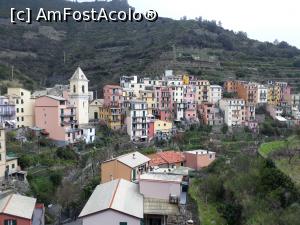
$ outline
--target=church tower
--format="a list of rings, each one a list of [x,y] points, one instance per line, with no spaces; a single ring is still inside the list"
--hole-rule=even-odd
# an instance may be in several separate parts
[[[89,120],[88,116],[89,116],[88,112],[89,108],[89,98],[88,85],[89,81],[79,66],[77,69],[69,81],[70,81],[70,93],[69,95],[70,99],[70,103],[75,106],[76,106],[76,118],[78,122],[79,125],[86,124],[88,124]]]

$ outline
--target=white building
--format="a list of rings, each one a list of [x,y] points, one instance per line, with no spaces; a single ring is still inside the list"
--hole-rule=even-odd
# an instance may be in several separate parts
[[[148,135],[147,112],[148,111],[147,104],[145,101],[136,100],[132,100],[128,102],[128,106],[126,122],[127,128],[127,132],[130,137],[132,141],[145,141],[148,139]]]
[[[266,104],[268,99],[268,87],[264,85],[258,85],[257,88],[257,103],[260,104]]]
[[[83,72],[79,66],[73,75],[70,80],[70,90],[69,97],[70,103],[76,107],[76,116],[79,126],[79,128],[83,129],[84,136],[85,140],[86,143],[90,143],[94,141],[95,137],[95,128],[91,126],[88,125],[89,121],[89,102],[90,96],[89,87],[88,85],[89,81]]]
[[[15,102],[16,112],[16,124],[17,128],[22,127],[33,127],[34,125],[34,105],[35,101],[31,96],[31,92],[27,90],[20,88],[8,88],[7,93],[7,97]]]
[[[223,111],[224,115],[224,121],[229,127],[234,126],[239,126],[243,125],[246,119],[245,110],[245,101],[242,99],[221,99],[219,105],[220,105],[220,109]]]
[[[174,88],[173,92],[173,96],[172,96],[174,104],[175,103],[182,103],[183,101],[184,89],[183,85],[178,85],[177,87],[177,84]]]
[[[121,179],[117,179],[97,186],[86,204],[78,217],[82,220],[82,225],[97,225],[101,224],[110,225],[138,225],[142,224],[142,220],[144,215],[143,204],[143,196],[139,192],[138,184],[133,183],[126,180]]]
[[[292,94],[291,97],[291,105],[296,107],[300,108],[300,93],[296,94]]]
[[[70,94],[69,92],[70,101],[71,105],[73,105],[77,108],[76,113],[76,117],[78,121],[79,124],[87,124],[89,121],[89,97],[90,97],[88,89],[88,85],[89,81],[83,72],[79,66],[73,75],[70,80]]]
[[[222,99],[222,87],[218,85],[210,85],[210,90],[211,88],[210,95],[211,95],[210,98],[211,103],[216,104]]]
[[[0,127],[0,181],[2,180],[10,175],[12,175],[18,171],[18,159],[15,157],[10,157],[6,155],[6,139],[5,130],[1,124]]]

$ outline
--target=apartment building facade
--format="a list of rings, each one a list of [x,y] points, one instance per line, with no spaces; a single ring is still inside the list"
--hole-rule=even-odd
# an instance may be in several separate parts
[[[229,127],[236,126],[242,126],[244,123],[246,119],[245,110],[245,101],[242,99],[222,99],[220,102],[220,107],[224,114],[224,123],[228,125]]]
[[[72,144],[81,141],[83,138],[83,131],[79,127],[76,110],[78,109],[73,105],[69,105],[66,99],[61,97],[53,96],[43,96],[36,99],[35,108],[35,122],[36,126],[45,130],[49,135],[50,139],[64,143],[68,143]]]
[[[131,141],[147,141],[148,137],[148,126],[147,122],[148,112],[147,103],[144,101],[136,100],[132,100],[126,103],[128,106],[126,118],[127,132],[130,137]]]
[[[0,123],[8,123],[8,125],[13,126],[15,126],[16,120],[16,106],[14,101],[9,99],[8,97],[4,96],[0,96]]]
[[[21,88],[10,88],[10,86],[7,90],[7,97],[14,102],[16,109],[16,126],[17,128],[24,127],[33,127],[34,125],[34,107],[35,101],[31,96],[31,92],[25,89]]]

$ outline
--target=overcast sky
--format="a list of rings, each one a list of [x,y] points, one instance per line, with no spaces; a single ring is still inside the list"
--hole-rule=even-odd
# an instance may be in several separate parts
[[[205,19],[221,21],[224,28],[236,31],[243,31],[247,32],[249,37],[255,39],[262,41],[268,41],[273,42],[276,38],[280,41],[286,41],[291,44],[300,48],[300,0],[213,0],[137,0],[128,0],[130,5],[136,8],[138,12],[143,12],[149,9],[153,9],[157,11],[161,17],[168,17],[178,19],[185,15],[189,18],[193,18],[201,16]]]

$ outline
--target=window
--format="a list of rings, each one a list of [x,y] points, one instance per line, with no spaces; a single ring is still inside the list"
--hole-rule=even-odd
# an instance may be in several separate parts
[[[21,110],[22,114],[24,111],[24,109],[22,107]]]
[[[24,121],[24,117],[21,117],[21,121]]]
[[[25,95],[24,94],[24,92],[21,92],[21,96]]]
[[[17,108],[17,113],[19,113],[19,108]]]
[[[13,170],[15,168],[15,164],[12,164],[11,168],[12,167]]]
[[[86,86],[82,85],[82,93],[85,93],[85,87]]]
[[[23,98],[22,100],[21,98],[21,104],[25,103],[24,102]]]
[[[4,225],[17,225],[17,221],[16,220],[8,219],[9,220],[4,220]]]

